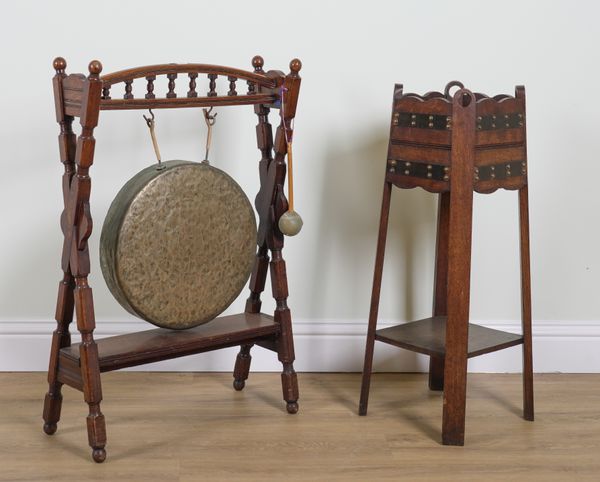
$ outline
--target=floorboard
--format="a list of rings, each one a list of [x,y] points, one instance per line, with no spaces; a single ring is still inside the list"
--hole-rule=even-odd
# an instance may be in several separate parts
[[[526,422],[521,417],[521,380],[519,375],[469,374],[466,439],[466,447],[447,447],[440,444],[442,401],[440,393],[428,391],[426,374],[374,374],[368,416],[356,415],[360,383],[360,374],[300,374],[300,413],[288,416],[282,399],[278,373],[251,374],[244,391],[236,392],[231,388],[232,374],[115,372],[103,375],[104,400],[102,406],[108,424],[107,462],[98,466],[91,461],[85,428],[86,407],[80,393],[65,386],[63,414],[57,433],[51,438],[42,433],[41,410],[46,385],[44,373],[0,373],[0,481],[160,481],[299,480],[348,481],[404,480],[413,481],[600,480],[600,375],[536,374],[536,422]]]

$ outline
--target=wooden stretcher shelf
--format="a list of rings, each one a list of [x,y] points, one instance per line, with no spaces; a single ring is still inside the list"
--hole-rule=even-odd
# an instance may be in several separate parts
[[[266,337],[271,337],[279,332],[279,326],[270,315],[243,313],[234,315],[220,317],[208,323],[186,330],[170,330],[161,328],[104,338],[96,341],[98,347],[100,370],[104,372],[203,352],[260,340]],[[80,361],[79,343],[60,350],[61,366],[76,368],[79,373]]]
[[[375,339],[389,344],[427,355],[441,357],[445,356],[446,328],[446,316],[439,316],[377,330]],[[523,336],[489,328],[469,323],[468,354],[469,358],[496,351],[523,343]]]

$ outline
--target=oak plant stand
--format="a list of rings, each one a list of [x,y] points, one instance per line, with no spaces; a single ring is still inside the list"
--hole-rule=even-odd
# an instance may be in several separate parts
[[[431,92],[423,96],[403,93],[402,85],[395,85],[389,147],[384,186],[371,301],[359,413],[366,416],[375,340],[430,356],[429,384],[430,390],[444,390],[442,442],[447,445],[464,445],[467,363],[468,358],[523,344],[524,419],[534,420],[531,316],[529,231],[525,110],[525,91],[523,86],[516,87],[515,97],[500,95],[493,97],[470,92],[459,82],[453,81],[447,85],[444,93]],[[392,185],[402,189],[420,187],[439,196],[433,311],[431,318],[376,330]],[[501,188],[519,191],[522,335],[495,330],[469,323],[471,246],[473,192],[491,193]],[[449,90],[454,87],[459,88],[452,97]]]
[[[62,257],[63,277],[59,284],[56,314],[57,327],[53,334],[48,374],[49,390],[45,397],[43,416],[45,434],[55,434],[60,416],[62,399],[61,388],[65,384],[82,391],[89,408],[87,419],[88,439],[95,462],[104,462],[106,438],[105,418],[100,409],[102,395],[100,374],[104,372],[232,346],[241,346],[234,367],[234,389],[243,390],[249,372],[251,347],[255,344],[276,352],[283,367],[281,376],[284,399],[289,413],[298,412],[298,383],[293,366],[294,350],[290,311],[287,305],[288,292],[285,263],[282,254],[284,238],[277,225],[278,218],[289,208],[284,189],[287,150],[285,128],[289,139],[299,93],[301,61],[292,59],[289,75],[275,70],[264,72],[262,58],[258,55],[252,59],[253,71],[203,64],[166,64],[135,68],[101,76],[102,66],[97,60],[89,63],[89,75],[65,73],[66,61],[57,57],[53,64],[56,74],[53,79],[56,113],[60,129],[59,142],[61,163],[65,166],[62,181],[64,208],[60,222],[64,238]],[[95,142],[93,135],[101,110],[151,109],[253,105],[258,121],[256,132],[261,158],[259,163],[260,189],[255,201],[259,221],[256,258],[250,281],[250,294],[243,314],[219,317],[209,323],[184,331],[157,329],[94,340],[95,321],[92,290],[88,283],[90,268],[88,240],[92,232],[90,205],[91,181],[89,171],[93,161]],[[276,306],[273,316],[261,313],[261,298],[269,267]],[[286,123],[280,122],[274,139],[268,117],[271,108],[282,109],[282,96]],[[168,91],[163,99],[156,96],[153,84],[159,74],[168,77]],[[82,343],[72,344],[69,328],[75,312]],[[146,82],[144,98],[133,98],[132,85],[136,78]],[[229,90],[224,96],[216,92],[216,81],[219,76],[227,77]],[[186,77],[185,94],[175,93],[175,81],[179,74]],[[111,98],[111,87],[124,83],[124,94],[119,98]],[[207,75],[207,94],[198,92],[199,75]],[[72,126],[75,117],[79,118],[82,129],[78,137],[73,131]],[[247,83],[247,92],[237,92],[238,79]]]

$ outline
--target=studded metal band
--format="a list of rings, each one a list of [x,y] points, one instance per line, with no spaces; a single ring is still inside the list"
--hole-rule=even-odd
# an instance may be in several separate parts
[[[522,176],[526,174],[526,161],[512,161],[510,162],[487,166],[474,167],[474,180],[476,181],[503,180],[509,178]]]
[[[392,160],[388,160],[388,172],[407,176],[446,182],[449,181],[449,176],[450,168],[446,166],[424,162],[403,161]]]
[[[478,116],[477,119],[477,129],[482,131],[502,129],[517,128],[521,127],[524,125],[522,113],[509,113],[509,114]]]
[[[393,120],[393,125],[401,127],[409,127],[430,129],[439,130],[451,130],[451,116],[432,114],[418,114],[406,112],[394,113]]]

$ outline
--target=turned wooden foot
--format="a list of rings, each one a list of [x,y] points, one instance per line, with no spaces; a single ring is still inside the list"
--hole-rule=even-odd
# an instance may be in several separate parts
[[[57,430],[57,423],[44,423],[43,427],[43,431],[48,435],[53,435]]]
[[[104,448],[94,448],[92,452],[92,456],[93,460],[97,463],[101,463],[105,461],[106,457],[106,452]]]
[[[298,412],[298,403],[299,393],[298,388],[297,375],[293,368],[293,363],[283,363],[283,371],[281,375],[282,385],[283,397],[286,402],[287,413],[294,414]]]
[[[234,378],[233,386],[236,391],[241,391],[245,386],[245,380],[248,378],[251,361],[250,351],[253,345],[240,345],[240,351],[237,356],[233,374]]]
[[[57,424],[60,418],[62,403],[62,395],[60,392],[60,386],[49,389],[51,390],[46,394],[44,402],[43,417],[44,422],[43,429],[47,435],[53,435],[57,430]]]
[[[288,413],[291,414],[295,414],[298,412],[299,408],[297,401],[293,401],[295,402],[287,402],[287,404],[286,408]]]

